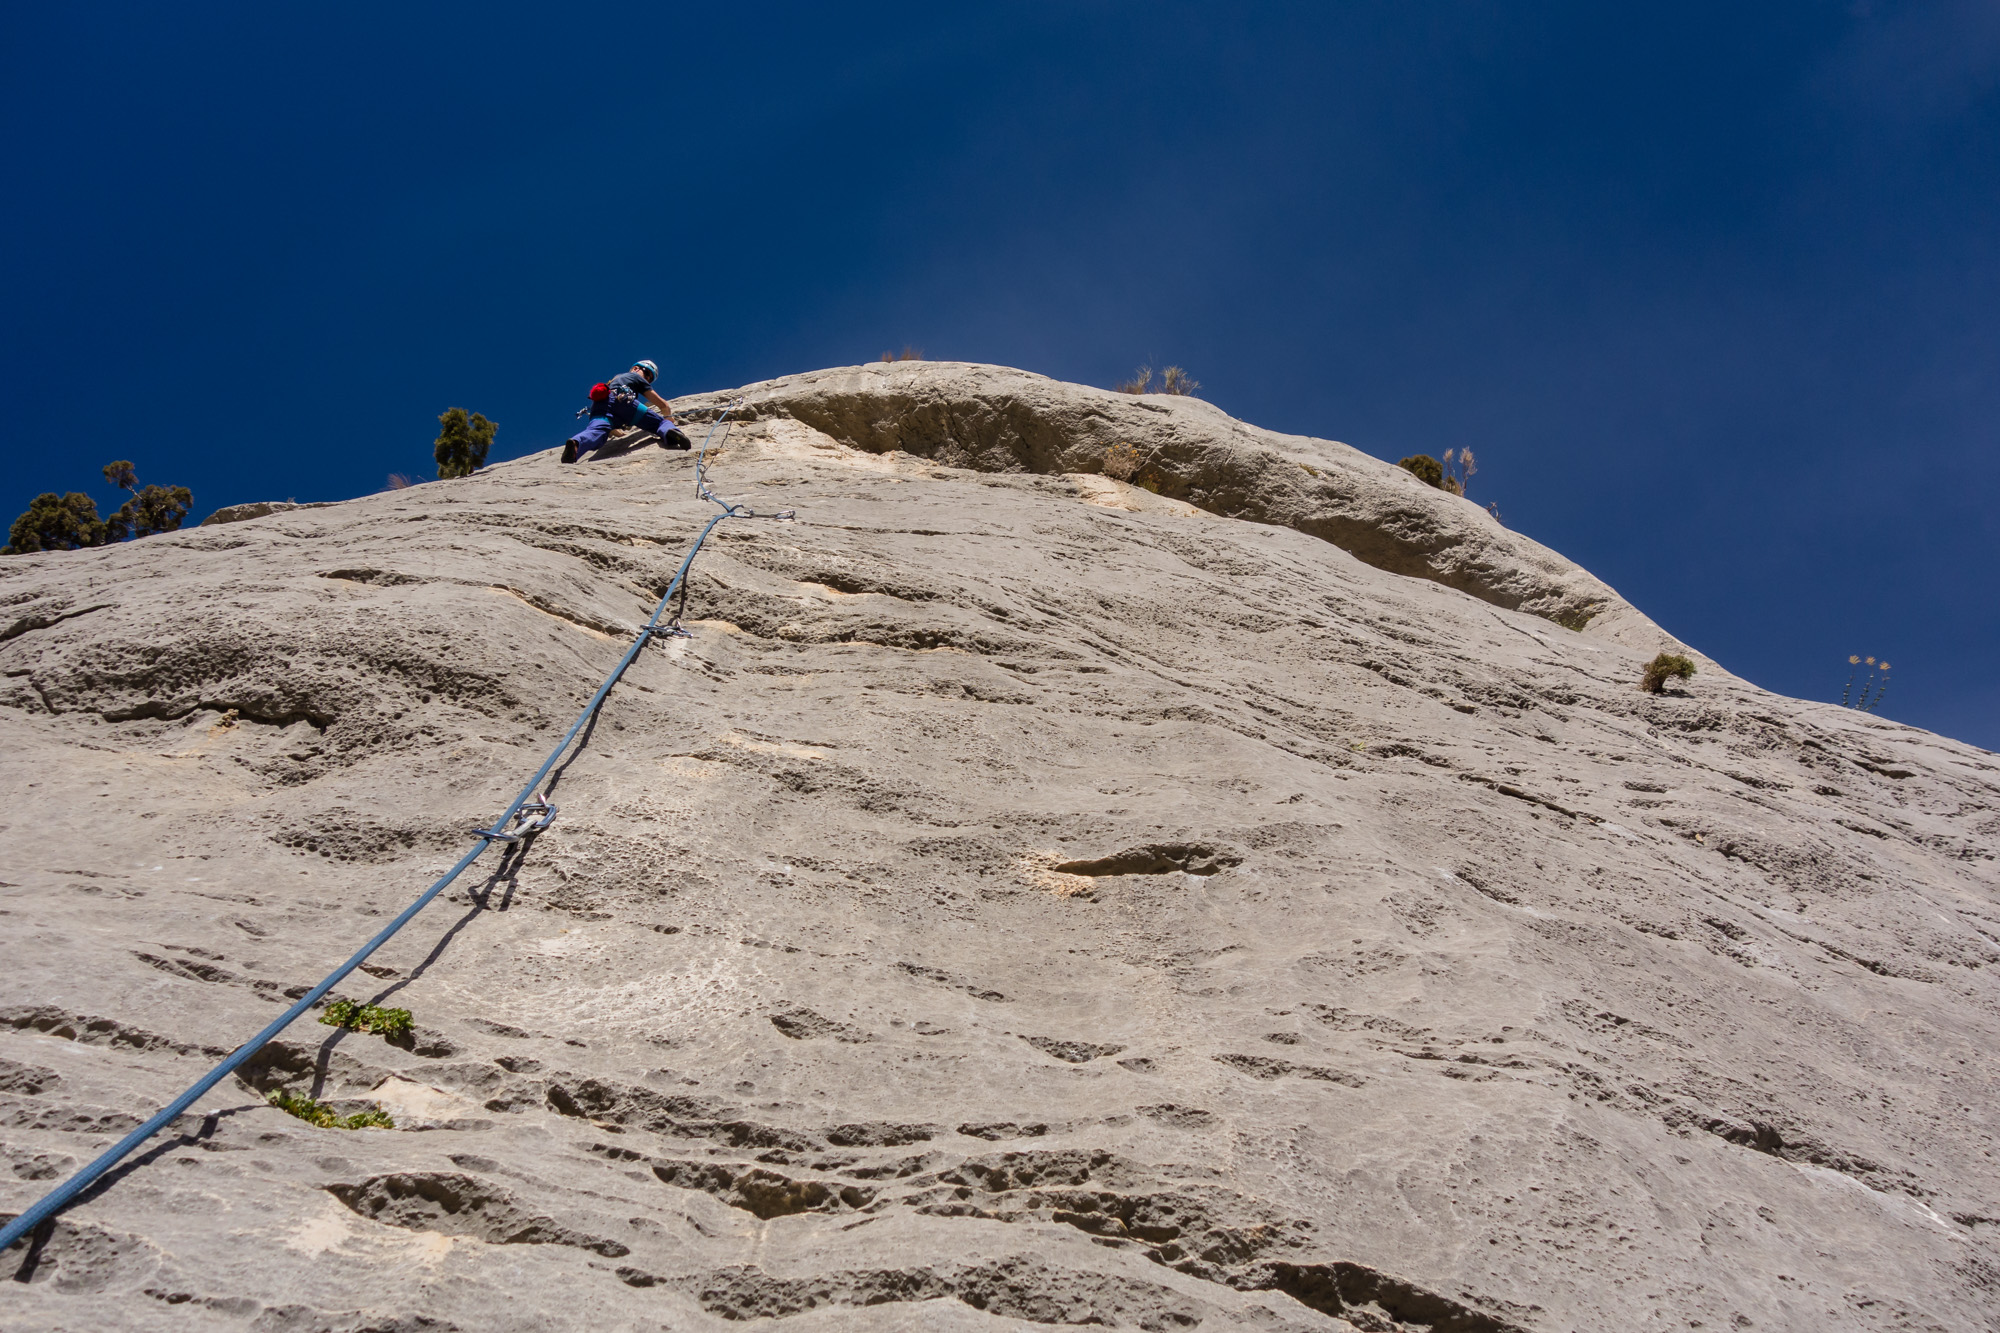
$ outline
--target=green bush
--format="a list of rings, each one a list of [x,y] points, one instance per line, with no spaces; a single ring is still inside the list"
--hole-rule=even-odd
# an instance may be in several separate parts
[[[1641,686],[1644,691],[1652,693],[1661,693],[1668,679],[1688,680],[1696,673],[1696,664],[1686,656],[1662,652],[1644,667]]]
[[[413,1022],[411,1011],[399,1008],[388,1009],[337,998],[328,1004],[319,1021],[323,1024],[379,1035],[393,1041],[410,1036]]]
[[[468,414],[463,408],[453,407],[440,416],[441,431],[435,442],[434,453],[440,479],[451,479],[469,475],[485,465],[489,450],[497,432],[497,425],[478,413]]]
[[[340,1117],[330,1108],[310,1097],[279,1090],[267,1094],[267,1102],[316,1127],[353,1130],[367,1128],[395,1129],[394,1120],[379,1108],[355,1113],[346,1117]]]
[[[1441,489],[1445,488],[1444,482],[1445,476],[1443,467],[1439,460],[1427,454],[1420,454],[1407,457],[1399,461],[1398,466],[1410,472],[1420,480],[1431,486]]]
[[[99,519],[95,503],[88,495],[76,491],[60,496],[51,492],[36,497],[25,512],[16,519],[11,528],[7,554],[22,554],[46,551],[72,550],[104,544],[106,525]]]

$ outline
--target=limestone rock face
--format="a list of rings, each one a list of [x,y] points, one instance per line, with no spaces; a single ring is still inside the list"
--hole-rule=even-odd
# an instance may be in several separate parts
[[[6,1254],[0,1327],[146,1330],[995,1329],[1074,1324],[1151,1329],[2000,1329],[2000,1178],[1993,1050],[2000,1035],[2000,758],[1884,719],[1767,694],[1708,662],[1685,688],[1641,694],[1640,666],[1669,639],[1593,577],[1454,498],[1339,445],[1261,433],[1193,400],[1122,397],[997,368],[903,363],[806,375],[683,403],[696,420],[738,395],[749,407],[709,474],[720,493],[798,521],[727,521],[695,565],[684,625],[642,653],[550,790],[561,814],[533,843],[490,853],[340,992],[414,1016],[401,1040],[301,1021],[27,1250]],[[193,1081],[411,901],[510,799],[621,653],[706,519],[688,455],[649,449],[569,468],[542,454],[451,481],[89,550],[0,560],[0,1211],[15,1213]],[[345,1115],[379,1107],[396,1129],[319,1128],[266,1102],[282,1089]],[[1101,475],[1103,450],[1125,440],[1148,460],[1132,485]]]

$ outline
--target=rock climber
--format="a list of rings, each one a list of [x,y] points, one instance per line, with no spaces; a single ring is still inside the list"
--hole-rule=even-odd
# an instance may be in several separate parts
[[[662,448],[688,450],[692,443],[671,419],[672,405],[651,388],[659,372],[654,361],[641,359],[628,370],[593,388],[586,427],[566,441],[561,458],[562,464],[575,464],[582,454],[601,449],[615,429],[636,428],[651,434]]]

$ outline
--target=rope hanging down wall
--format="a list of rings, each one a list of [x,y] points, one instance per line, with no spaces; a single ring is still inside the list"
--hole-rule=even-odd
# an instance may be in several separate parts
[[[0,1230],[0,1250],[4,1250],[56,1214],[137,1147],[166,1128],[216,1084],[247,1062],[290,1024],[318,1004],[329,991],[400,930],[495,843],[509,843],[547,827],[557,814],[554,806],[537,795],[545,779],[565,755],[632,662],[655,635],[680,631],[679,614],[664,628],[659,621],[677,592],[683,594],[689,569],[712,530],[728,519],[766,519],[786,521],[795,517],[793,510],[760,511],[722,499],[708,486],[705,474],[710,447],[719,447],[739,402],[721,411],[707,432],[694,459],[696,495],[720,507],[698,534],[644,626],[557,745],[509,805],[490,826],[475,831],[476,845],[368,942],[281,1015],[156,1114]]]

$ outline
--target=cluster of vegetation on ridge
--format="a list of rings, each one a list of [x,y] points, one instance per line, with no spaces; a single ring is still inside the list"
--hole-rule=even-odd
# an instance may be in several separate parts
[[[1168,366],[1161,373],[1161,385],[1157,392],[1177,396],[1191,396],[1202,386],[1178,366]],[[1116,391],[1129,394],[1142,395],[1153,391],[1150,386],[1154,372],[1150,365],[1143,365],[1135,370],[1133,378],[1115,385]]]
[[[385,1008],[337,998],[328,1004],[319,1021],[323,1024],[379,1035],[392,1042],[409,1037],[412,1031],[412,1016],[410,1010],[399,1008]]]
[[[308,1096],[278,1090],[267,1094],[267,1102],[316,1127],[352,1130],[368,1128],[395,1129],[394,1121],[388,1114],[378,1108],[341,1117],[330,1108]]]
[[[130,460],[117,460],[101,469],[107,482],[129,493],[129,498],[108,518],[100,519],[94,499],[81,492],[40,494],[12,525],[4,555],[70,550],[106,545],[179,529],[191,508],[193,496],[187,487],[140,486]]]
[[[1473,451],[1468,447],[1460,450],[1446,450],[1442,461],[1427,454],[1412,455],[1401,460],[1396,464],[1431,486],[1461,497],[1465,495],[1471,476],[1478,470]]]
[[[1867,678],[1863,681],[1858,695],[1854,695],[1854,683],[1864,659],[1859,655],[1849,655],[1850,677],[1844,690],[1841,705],[1865,712],[1873,712],[1881,702],[1888,686],[1891,664],[1885,660],[1880,662],[1872,655],[1864,658],[1869,670]]]

